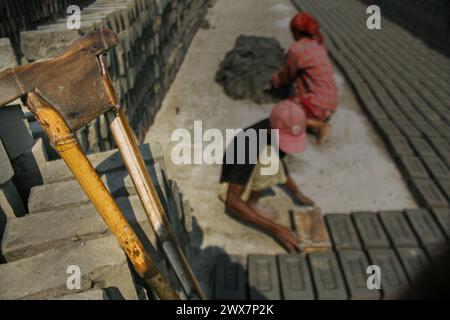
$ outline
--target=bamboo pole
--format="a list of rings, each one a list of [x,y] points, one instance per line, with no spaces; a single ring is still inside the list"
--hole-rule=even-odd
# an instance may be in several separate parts
[[[42,126],[56,150],[72,172],[74,176],[88,196],[91,201],[129,258],[136,271],[156,293],[159,298],[166,300],[179,300],[178,295],[167,280],[161,273],[152,259],[145,250],[143,245],[126,219],[112,196],[81,149],[65,121],[62,117],[52,106],[36,93],[29,93],[27,102],[30,108],[35,114],[37,119]]]

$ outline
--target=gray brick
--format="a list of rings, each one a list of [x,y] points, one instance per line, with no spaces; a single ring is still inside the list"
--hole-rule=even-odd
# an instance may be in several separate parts
[[[443,108],[437,108],[436,110],[441,116],[444,120],[449,121],[450,121],[450,113],[449,108],[445,107]]]
[[[447,254],[450,249],[450,247],[446,245],[426,245],[428,246],[424,246],[424,248],[428,256],[432,262],[438,262],[442,255]]]
[[[364,251],[339,251],[338,255],[349,293],[350,300],[378,300],[382,297],[380,291],[376,290],[369,290],[367,287],[367,269],[370,265]]]
[[[424,157],[423,160],[428,169],[431,173],[435,179],[446,180],[450,180],[450,171],[445,163],[441,161],[438,157]]]
[[[7,224],[1,245],[1,250],[8,262],[14,261],[30,257],[41,253],[50,249],[73,244],[78,241],[104,237],[108,232],[108,228],[93,205],[87,205],[66,209],[60,209],[56,211],[48,212],[40,214],[30,214],[18,219],[11,219]],[[143,225],[148,219],[142,206],[138,195],[133,197],[116,199],[117,202],[127,220],[134,226],[138,224]],[[155,236],[153,231],[146,237],[153,247],[157,245]],[[148,250],[152,255],[154,248],[153,251]],[[42,230],[48,230],[43,233]]]
[[[412,124],[425,136],[429,138],[441,137],[440,136],[440,135],[428,122],[424,121],[412,121]]]
[[[278,260],[281,284],[283,300],[314,300],[315,296],[308,264],[306,258],[300,255],[282,255],[278,256]]]
[[[384,108],[386,113],[388,114],[391,119],[398,121],[407,121],[407,118],[405,114],[399,108],[392,106],[388,107],[390,108]]]
[[[1,140],[0,138],[0,185],[4,184],[5,183],[13,177],[14,173],[10,160]]]
[[[420,158],[416,157],[400,157],[399,160],[399,165],[401,170],[403,174],[406,178],[407,180],[414,179],[426,179],[430,177],[427,171]]]
[[[348,297],[343,278],[343,276],[339,267],[335,254],[332,252],[327,253],[325,252],[318,252],[316,253],[312,253],[308,255],[309,260],[317,297],[320,300],[346,300]]]
[[[15,174],[13,178],[14,183],[22,198],[23,199],[28,199],[30,194],[30,190],[34,187],[39,186],[43,184],[43,180],[41,174],[40,169],[33,153],[30,151],[22,154],[15,159],[11,161]]]
[[[437,184],[438,184],[441,190],[444,194],[449,202],[450,200],[450,180],[437,180]]]
[[[407,118],[410,120],[420,121],[424,119],[423,116],[412,107],[403,107],[402,109],[404,112]]]
[[[354,221],[362,243],[365,249],[378,248],[390,248],[390,243],[388,238],[384,231],[382,226],[376,214],[368,212],[359,212],[357,213],[353,213],[352,216]]]
[[[439,189],[437,185],[431,180],[426,180],[414,179],[411,184],[412,190],[416,198],[420,205],[429,208],[447,208],[449,204],[445,197]]]
[[[71,295],[65,295],[54,300],[74,300],[79,301],[88,300],[95,301],[110,300],[109,296],[108,295],[105,290],[92,289],[94,290],[90,290],[83,292]]]
[[[389,118],[383,110],[384,109],[380,108],[377,104],[364,103],[364,100],[363,102],[364,106],[366,111],[370,118],[374,119],[375,120],[388,120]]]
[[[276,258],[275,256],[261,255],[250,255],[248,262],[248,273],[250,297],[251,300],[281,300],[281,293]]]
[[[445,121],[439,120],[434,120],[436,121],[431,121],[430,123],[434,129],[440,133],[442,137],[444,137],[448,142],[450,139],[450,128]]]
[[[350,216],[346,214],[330,214],[325,216],[328,227],[333,244],[334,248],[337,250],[356,250],[361,249],[361,245],[354,225]]]
[[[402,134],[396,126],[389,120],[379,120],[375,122],[378,129],[384,138],[395,136],[402,136]]]
[[[215,280],[214,299],[219,300],[247,300],[247,283],[245,266],[246,264],[245,257],[241,256],[234,256],[222,255],[218,257],[216,267]]]
[[[394,251],[390,249],[374,249],[368,251],[368,253],[371,263],[380,267],[381,271],[381,283],[383,295],[383,298],[391,300],[396,299],[401,299],[402,296],[409,287],[408,280],[404,271]]]
[[[433,149],[430,145],[425,139],[419,138],[412,138],[411,137],[410,142],[414,149],[420,157],[431,157],[436,156],[436,154]]]
[[[4,107],[0,109],[0,136],[10,159],[13,160],[25,153],[30,151],[33,145],[33,140],[30,132],[24,121],[21,107],[17,104],[12,106]]]
[[[397,248],[397,252],[405,271],[411,284],[413,284],[420,275],[426,270],[429,265],[429,262],[427,256],[423,250],[419,248]]]
[[[5,214],[8,219],[25,216],[26,210],[23,201],[18,192],[12,180],[8,180],[5,184],[0,185],[0,203],[1,211]]]
[[[38,168],[39,168],[39,174],[41,178],[41,180],[44,174],[46,164],[49,160],[49,158],[46,149],[45,143],[43,139],[39,138],[34,140],[35,142],[32,149],[32,153],[35,160]]]
[[[435,218],[444,234],[449,242],[450,242],[450,209],[433,209],[432,211]]]
[[[15,67],[17,65],[17,61],[9,38],[0,38],[0,71],[3,71],[4,69],[11,68]]]
[[[419,239],[422,245],[437,245],[446,244],[446,240],[443,234],[435,220],[433,216],[429,211],[425,210],[407,210],[406,215],[412,227]]]
[[[405,216],[403,212],[397,211],[384,211],[379,214],[380,219],[394,247],[415,247],[419,245],[419,243]]]
[[[398,136],[393,136],[395,137],[388,137],[387,140],[389,146],[391,150],[395,157],[406,156],[414,156],[414,152],[409,143],[407,138]]]
[[[430,141],[434,149],[438,153],[448,166],[450,166],[450,145],[445,139],[439,138],[431,138]]]
[[[90,203],[89,198],[76,180],[69,180],[35,187],[32,189],[29,200],[28,205],[30,213],[39,213],[79,206]],[[101,175],[100,177],[114,197],[122,197],[137,194],[132,180],[127,171],[116,171]],[[151,179],[156,186],[159,182],[155,173],[155,169],[151,166],[147,166]],[[62,198],[60,194],[66,195]]]
[[[111,151],[94,154],[88,156],[89,160],[99,174],[104,174],[124,170],[125,166],[119,152],[116,149]],[[45,168],[44,180],[46,184],[70,180],[72,180],[73,176],[63,160],[48,162]],[[161,146],[156,143],[152,143],[152,145],[146,144],[140,145],[139,149],[146,164],[153,164],[156,162],[163,162],[163,156]]]
[[[420,137],[422,136],[421,132],[414,127],[408,120],[398,120],[394,122],[400,130],[405,136],[410,137]]]
[[[432,108],[424,106],[422,108],[418,109],[423,115],[425,119],[429,122],[433,121],[440,120],[440,117]]]
[[[60,29],[38,30],[21,32],[21,49],[24,56],[28,61],[32,61],[51,58],[60,53],[72,43],[79,38],[79,34],[77,30],[69,30],[65,27]]]
[[[119,246],[116,239],[112,237],[102,239],[98,239],[85,242],[79,242],[78,246],[70,249],[64,248],[56,248],[42,254],[26,259],[6,264],[0,266],[0,285],[2,289],[0,293],[0,299],[42,299],[58,297],[66,294],[77,293],[75,291],[68,289],[66,284],[68,279],[67,268],[71,265],[79,265],[81,272],[81,291],[89,289],[95,284],[99,288],[118,288],[110,291],[115,294],[115,298],[122,298],[133,300],[137,300],[137,294],[132,275],[125,255]]]

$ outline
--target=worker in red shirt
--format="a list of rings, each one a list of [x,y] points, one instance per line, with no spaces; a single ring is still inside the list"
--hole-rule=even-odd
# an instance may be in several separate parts
[[[320,30],[320,25],[315,18],[306,13],[299,13],[291,21],[291,31],[296,42],[291,47],[288,52],[286,62],[276,74],[272,77],[272,85],[276,88],[286,85],[294,84],[295,93],[292,98],[296,103],[302,106],[308,119],[308,128],[318,132],[318,144],[324,143],[330,134],[331,128],[328,122],[336,110],[338,103],[338,92],[336,84],[334,80],[334,72],[332,62],[323,43],[324,38]]]

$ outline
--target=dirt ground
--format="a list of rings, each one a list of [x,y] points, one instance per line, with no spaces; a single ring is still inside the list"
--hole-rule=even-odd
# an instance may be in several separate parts
[[[201,29],[195,38],[184,62],[147,136],[147,141],[158,141],[162,144],[166,158],[166,165],[169,177],[177,181],[193,208],[196,226],[194,245],[197,249],[192,260],[205,288],[208,293],[211,268],[214,262],[213,256],[221,252],[232,254],[267,254],[284,253],[283,249],[270,237],[225,215],[224,206],[217,197],[221,167],[217,165],[176,165],[171,162],[170,155],[175,142],[171,142],[171,133],[179,127],[193,131],[194,121],[203,120],[203,128],[231,129],[244,128],[268,116],[273,105],[258,105],[249,101],[234,101],[225,95],[222,88],[213,79],[226,53],[233,48],[236,39],[240,34],[276,37],[286,49],[292,42],[288,27],[290,19],[297,12],[288,0],[218,0],[207,17],[211,25],[211,29]],[[406,185],[382,142],[364,115],[344,78],[337,69],[336,77],[341,97],[339,109],[332,121],[333,131],[331,138],[325,146],[319,147],[312,145],[305,154],[287,157],[287,163],[292,175],[304,192],[315,200],[323,213],[345,213],[360,211],[394,210],[417,207]],[[296,208],[288,196],[278,188],[274,188],[274,193],[262,200],[281,212],[280,223],[289,224],[288,211]],[[193,152],[202,152],[201,146],[196,145]]]

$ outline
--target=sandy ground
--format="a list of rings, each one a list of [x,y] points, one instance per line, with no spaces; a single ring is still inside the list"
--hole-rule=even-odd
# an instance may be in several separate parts
[[[224,206],[218,199],[220,169],[220,165],[174,165],[170,157],[173,147],[178,142],[171,142],[171,135],[174,129],[183,128],[193,131],[194,121],[203,120],[203,128],[231,129],[244,128],[268,116],[273,105],[258,105],[248,101],[233,101],[224,94],[222,89],[214,80],[215,74],[226,53],[233,48],[236,39],[240,34],[276,37],[286,49],[292,42],[288,28],[290,19],[296,12],[289,0],[218,0],[207,18],[213,28],[199,31],[151,129],[148,134],[147,141],[157,141],[162,144],[166,157],[166,165],[169,177],[177,181],[193,207],[196,227],[194,242],[195,251],[192,260],[206,291],[209,291],[210,272],[214,261],[213,256],[221,252],[232,254],[249,254],[256,253],[267,254],[284,253],[283,249],[270,237],[236,221],[224,213]],[[305,154],[287,157],[287,161],[291,174],[306,194],[314,198],[324,213],[347,213],[357,211],[373,211],[415,208],[416,204],[409,192],[406,185],[382,142],[364,115],[344,78],[337,69],[336,79],[341,96],[339,109],[332,122],[333,132],[331,139],[325,146],[319,147],[312,145]],[[278,188],[274,188],[274,194],[262,200],[281,212],[280,223],[288,224],[288,210],[296,208],[288,196]],[[201,152],[201,146],[195,145],[194,152]]]

